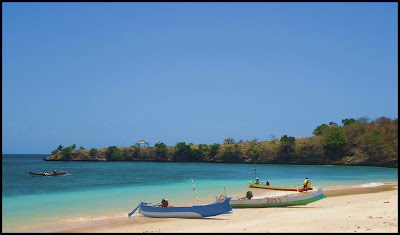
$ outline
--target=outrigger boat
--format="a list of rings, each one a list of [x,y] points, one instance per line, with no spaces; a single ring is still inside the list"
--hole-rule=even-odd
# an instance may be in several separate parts
[[[140,214],[148,217],[163,218],[200,218],[220,215],[221,214],[227,214],[232,212],[232,208],[229,204],[231,197],[221,197],[211,204],[206,205],[192,206],[184,207],[162,206],[159,205],[160,203],[150,206],[151,203],[141,202],[132,212],[128,214],[129,218],[138,208]]]
[[[241,198],[237,200],[231,200],[229,205],[233,208],[254,208],[277,207],[281,207],[301,205],[305,205],[309,203],[317,201],[327,197],[322,191],[322,188],[320,188],[315,192],[303,193],[290,196],[266,197],[261,199],[257,199]]]
[[[142,202],[131,212],[127,215],[130,217],[139,209],[139,213],[143,215],[148,217],[165,218],[201,218],[220,215],[221,214],[225,214],[232,213],[232,209],[229,204],[231,197],[227,197],[223,195],[217,198],[217,200],[210,204],[206,205],[200,205],[200,203],[193,179],[192,178],[193,188],[196,194],[199,205],[197,206],[178,207],[170,206],[167,199],[162,199],[162,201],[154,205],[150,206],[148,205],[152,203]]]
[[[249,187],[252,188],[269,189],[273,190],[290,191],[300,191],[300,192],[309,190],[313,190],[312,186],[311,188],[311,183],[309,183],[307,184],[307,188],[305,189],[301,186],[288,187],[270,186],[264,185],[266,184],[260,184],[262,183],[257,184],[254,182],[249,181]]]
[[[45,176],[52,176],[59,175],[63,175],[67,173],[66,171],[58,171],[60,172],[53,171],[52,173],[48,173],[44,172],[36,173],[29,172],[30,175],[34,175]]]

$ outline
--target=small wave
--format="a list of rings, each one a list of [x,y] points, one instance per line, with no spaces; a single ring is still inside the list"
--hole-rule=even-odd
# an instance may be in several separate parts
[[[90,221],[94,222],[104,220],[115,219],[123,217],[127,217],[127,213],[119,213],[117,214],[97,216],[84,216],[72,217],[61,220],[64,222],[92,222]]]
[[[383,183],[378,183],[370,182],[372,183],[368,183],[355,186],[355,188],[364,188],[373,187],[377,187],[383,185]]]

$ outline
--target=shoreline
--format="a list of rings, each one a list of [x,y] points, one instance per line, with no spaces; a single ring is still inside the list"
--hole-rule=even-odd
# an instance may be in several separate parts
[[[238,229],[242,232],[289,232],[287,231],[300,232],[296,230],[290,230],[294,227],[290,223],[297,224],[303,219],[299,213],[312,214],[316,209],[321,210],[320,214],[325,216],[336,213],[340,216],[340,211],[347,208],[342,208],[338,205],[344,201],[349,201],[363,208],[369,208],[368,204],[375,203],[376,200],[382,200],[382,197],[390,195],[395,196],[395,198],[385,198],[394,209],[393,204],[396,204],[395,209],[396,215],[395,220],[385,221],[387,225],[392,226],[381,231],[387,232],[398,231],[397,224],[397,216],[398,212],[397,207],[398,202],[397,198],[398,182],[393,182],[389,183],[369,183],[358,185],[347,185],[323,187],[323,192],[328,196],[322,200],[301,206],[270,208],[259,208],[233,209],[233,213],[231,214],[199,219],[155,218],[144,217],[136,212],[130,219],[127,215],[128,211],[96,216],[92,217],[86,216],[59,221],[51,224],[39,224],[31,226],[24,226],[17,229],[3,230],[3,232],[25,232],[64,233],[95,232],[104,233],[115,232],[119,233],[130,232],[225,232],[234,232]],[[282,191],[248,188],[253,192],[254,198],[265,196],[265,194],[283,195],[287,192]],[[323,230],[316,228],[302,231],[304,232],[352,232],[354,231],[340,230],[340,226],[334,230]],[[258,224],[269,224],[271,219],[276,226],[268,226],[268,230],[257,230]],[[373,214],[386,211],[376,208],[368,213]],[[278,219],[280,214],[284,215],[281,219],[287,222],[282,224]],[[315,224],[308,221],[303,221],[301,226],[311,224]],[[370,228],[369,232],[375,232],[379,227],[374,229]],[[235,223],[237,228],[229,230]],[[355,216],[353,212],[349,212],[351,217]],[[333,217],[329,217],[335,222],[337,218]],[[265,219],[259,219],[260,214]],[[222,227],[226,227],[227,231],[223,230]],[[316,191],[318,186],[313,186]],[[392,229],[394,222],[396,227]],[[321,222],[316,222],[319,224],[325,224]],[[255,227],[248,225],[255,224]],[[329,210],[334,210],[334,212],[329,212]],[[359,222],[354,224],[363,224]],[[329,226],[329,223],[324,227]]]
[[[202,219],[152,218],[144,217],[137,213],[130,218],[125,214],[120,217],[110,218],[87,224],[83,222],[75,225],[69,224],[75,228],[59,229],[51,232],[61,233],[98,232],[102,233],[147,232],[250,232],[373,232],[398,232],[398,226],[398,193],[398,182],[390,183],[369,184],[327,188],[322,191],[327,195],[325,199],[302,206],[298,206],[275,208],[259,208],[233,209],[233,214],[223,215]],[[260,189],[255,193],[255,197],[272,190]],[[375,225],[371,224],[372,219],[382,223]],[[356,215],[360,213],[371,214],[363,216]],[[310,215],[314,221],[306,221]],[[261,224],[269,225],[263,229]],[[385,206],[390,208],[382,208],[381,204]],[[349,219],[353,217],[361,219]],[[385,214],[390,212],[390,216]],[[348,217],[348,221],[343,221]],[[340,226],[341,222],[345,225]]]

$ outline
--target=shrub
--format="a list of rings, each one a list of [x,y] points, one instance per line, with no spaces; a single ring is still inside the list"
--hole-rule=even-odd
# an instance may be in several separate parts
[[[96,148],[92,148],[90,151],[90,155],[93,156],[95,156],[97,153],[97,149]]]
[[[106,152],[107,160],[116,161],[124,160],[123,159],[123,152],[120,150],[115,146],[112,146],[108,147],[108,148]]]
[[[280,140],[279,150],[279,154],[283,159],[287,160],[291,158],[295,155],[295,137],[287,136],[288,135],[283,135]]]
[[[235,142],[236,141],[232,138],[228,138],[224,140],[224,144],[234,144]]]
[[[204,144],[199,144],[198,147],[198,149],[193,149],[192,152],[193,156],[196,161],[204,161],[206,156],[208,157],[210,153],[208,145]]]
[[[191,150],[191,146],[186,144],[185,142],[177,142],[176,146],[174,147],[173,160],[176,161],[180,162],[185,161],[193,161],[192,151]]]
[[[62,152],[64,156],[66,156],[70,155],[71,151],[72,153],[72,148],[71,147],[67,147],[63,149]]]
[[[61,145],[59,145],[57,149],[58,151],[62,151],[63,150],[63,146]]]
[[[159,142],[155,144],[155,151],[157,156],[162,160],[166,160],[167,158],[167,145],[161,142]]]
[[[220,145],[221,144],[215,143],[211,145],[210,148],[209,152],[210,158],[212,158],[216,156],[219,153]]]
[[[257,145],[255,145],[252,150],[251,153],[251,155],[255,162],[257,162],[260,155],[260,152]]]
[[[287,136],[288,135],[283,135],[280,140],[282,143],[287,144],[294,144],[295,140],[295,137]]]
[[[325,131],[329,129],[329,126],[327,124],[323,124],[319,126],[313,131],[313,133],[315,136],[322,135]]]
[[[341,127],[334,127],[327,133],[326,137],[321,137],[322,142],[323,146],[329,149],[336,150],[340,149],[346,142],[346,137]]]
[[[241,158],[241,152],[238,144],[236,144],[232,147],[233,146],[227,146],[222,153],[221,156],[223,162],[231,163],[240,162]]]
[[[343,125],[347,125],[355,122],[357,121],[353,118],[349,118],[351,119],[345,118],[347,119],[343,119],[342,122]]]

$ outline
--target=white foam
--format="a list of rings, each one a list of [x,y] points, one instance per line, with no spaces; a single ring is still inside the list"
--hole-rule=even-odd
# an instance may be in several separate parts
[[[119,214],[115,214],[104,216],[105,215],[99,216],[88,216],[72,217],[61,220],[64,222],[80,222],[78,223],[94,222],[104,220],[114,219],[123,217],[127,217],[127,213],[117,213]]]
[[[383,183],[378,183],[370,182],[372,183],[368,183],[355,186],[355,188],[364,188],[373,187],[377,187],[383,185]]]

